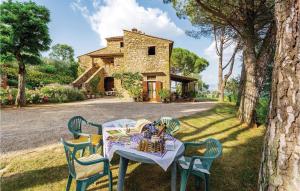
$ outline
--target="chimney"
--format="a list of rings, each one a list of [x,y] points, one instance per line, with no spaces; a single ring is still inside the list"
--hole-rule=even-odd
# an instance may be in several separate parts
[[[132,28],[132,32],[138,32],[137,28]]]

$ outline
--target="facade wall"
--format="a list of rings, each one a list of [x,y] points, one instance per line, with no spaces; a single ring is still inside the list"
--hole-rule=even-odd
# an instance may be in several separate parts
[[[170,89],[170,53],[169,42],[167,41],[132,32],[124,31],[124,62],[126,63],[125,70],[127,71],[143,73],[158,72],[162,72],[166,75],[162,76],[157,76],[157,80],[161,81],[165,89]],[[148,46],[155,46],[155,55],[148,55]],[[143,78],[146,79],[146,76]]]
[[[134,72],[145,73],[163,73],[163,75],[156,75],[156,81],[162,82],[163,88],[170,90],[171,85],[170,80],[170,41],[168,41],[145,35],[142,35],[138,33],[128,31],[124,31],[123,40],[108,40],[107,47],[98,51],[93,52],[92,54],[104,53],[119,53],[121,52],[125,55],[114,57],[113,64],[110,59],[100,58],[94,58],[94,63],[98,66],[104,68],[104,73],[102,78],[106,77],[111,77],[115,73],[131,72],[136,73]],[[87,68],[92,66],[92,59],[89,55],[84,55],[79,57],[80,67]],[[114,84],[117,91],[122,93],[124,97],[128,98],[129,96],[127,92],[123,89],[122,89],[120,80],[115,79]],[[148,55],[148,47],[155,46],[155,55]],[[121,41],[124,43],[124,47],[122,49],[120,46]],[[142,77],[144,81],[147,81],[147,77],[146,75]],[[103,87],[103,82],[101,79],[101,85],[99,86]],[[100,89],[104,91],[101,87]]]

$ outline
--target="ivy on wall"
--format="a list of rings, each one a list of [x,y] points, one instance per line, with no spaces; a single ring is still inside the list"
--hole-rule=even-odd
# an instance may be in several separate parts
[[[122,73],[114,73],[113,76],[115,78],[121,80],[121,82],[122,88],[123,88],[128,91],[129,95],[137,101],[140,101],[142,97],[142,83],[143,77],[138,72],[134,73],[130,72],[126,72]]]

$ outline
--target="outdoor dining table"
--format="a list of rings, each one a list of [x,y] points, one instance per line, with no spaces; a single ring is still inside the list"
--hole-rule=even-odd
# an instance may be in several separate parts
[[[112,159],[114,153],[116,153],[120,156],[119,169],[117,188],[118,191],[123,191],[125,177],[129,160],[138,162],[142,163],[153,164],[157,164],[161,167],[166,171],[169,166],[171,166],[171,190],[174,191],[176,190],[176,175],[177,171],[176,164],[177,159],[183,155],[184,149],[184,145],[178,140],[174,138],[176,150],[172,151],[168,151],[162,156],[157,156],[143,152],[128,148],[116,145],[114,145],[108,151],[108,144],[107,137],[109,136],[107,132],[109,130],[125,129],[129,128],[131,129],[135,127],[136,121],[129,119],[121,119],[119,120],[112,121],[103,124],[103,140],[104,146],[103,148],[105,157]]]

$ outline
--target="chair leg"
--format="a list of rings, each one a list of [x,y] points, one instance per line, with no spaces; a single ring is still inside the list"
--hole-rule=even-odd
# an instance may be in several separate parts
[[[80,157],[84,157],[83,156],[85,152],[85,149],[82,149],[80,153]]]
[[[70,189],[70,188],[72,181],[72,176],[70,175],[69,174],[66,188],[66,191],[69,191]]]
[[[76,184],[76,191],[81,191],[82,183],[83,182],[77,181]]]
[[[187,180],[188,182],[188,177],[189,175],[187,170],[182,170],[181,173],[181,181],[180,185],[181,183],[180,187],[180,191],[185,191],[186,190]]]
[[[196,176],[194,176],[195,180],[195,189],[198,190],[200,189],[201,185],[201,183],[202,179]]]
[[[111,170],[109,170],[108,175],[109,187],[109,191],[112,191],[113,189],[113,183],[112,174]]]
[[[76,184],[76,191],[85,191],[87,186],[87,183],[83,181],[77,181]]]
[[[205,191],[209,191],[209,175],[207,174],[205,174]]]

